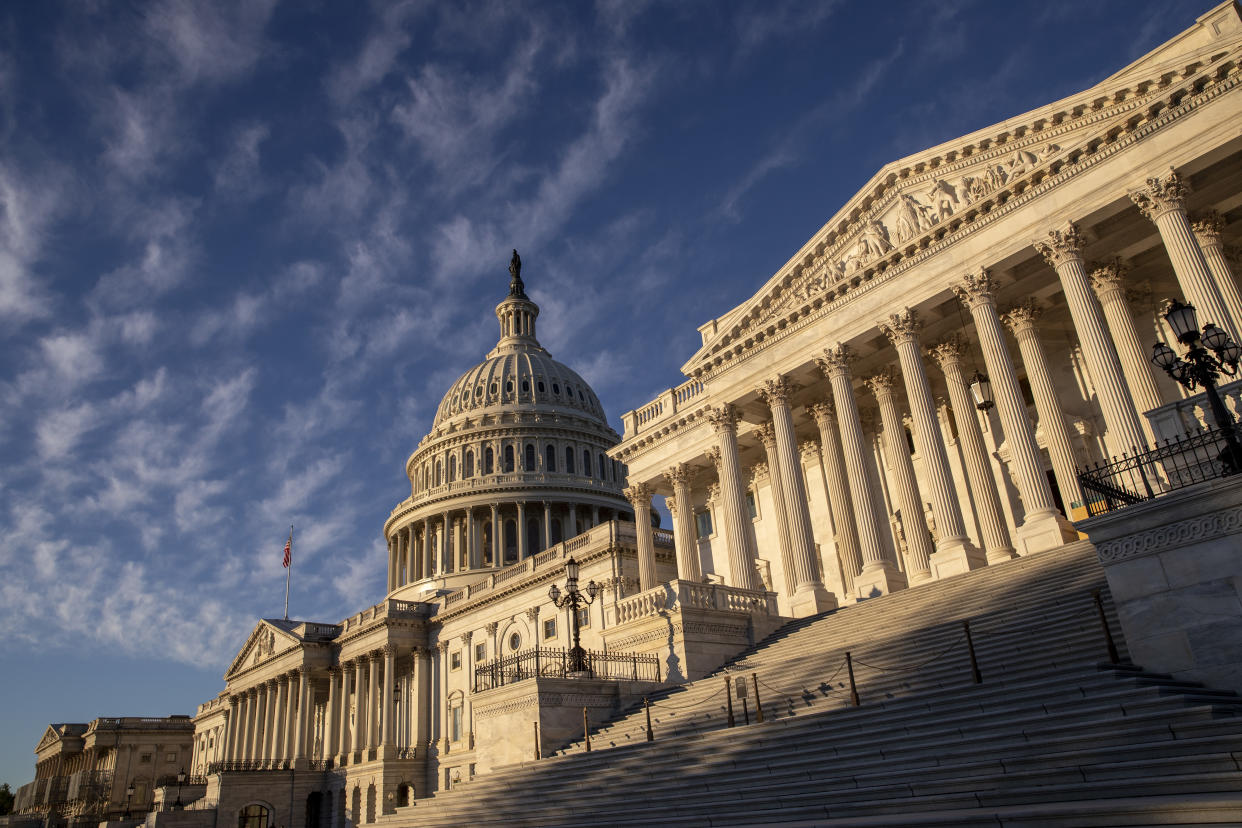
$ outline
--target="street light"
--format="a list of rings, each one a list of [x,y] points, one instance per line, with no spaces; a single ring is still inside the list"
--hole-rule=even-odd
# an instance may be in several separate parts
[[[583,672],[587,670],[585,652],[580,645],[580,627],[578,617],[578,610],[590,605],[601,592],[602,587],[592,580],[586,585],[585,596],[578,588],[579,565],[572,557],[566,561],[566,585],[564,595],[554,582],[549,589],[549,597],[553,604],[559,608],[569,607],[571,611],[572,647],[570,651],[570,666],[572,672]]]
[[[986,411],[994,406],[994,398],[991,383],[987,376],[976,370],[970,381],[970,390],[974,399],[977,410]]]
[[[184,783],[187,777],[185,770],[182,767],[177,774],[176,778],[177,782],[177,796],[173,806],[174,810],[179,810],[183,808],[180,796],[181,792],[181,787]]]
[[[126,807],[124,813],[123,819],[128,821],[131,817],[130,804],[135,791],[135,789],[131,782],[126,789]]]
[[[1236,437],[1233,419],[1225,407],[1215,384],[1222,373],[1231,377],[1237,375],[1239,360],[1242,356],[1242,347],[1232,341],[1227,332],[1212,323],[1207,323],[1199,333],[1195,307],[1175,300],[1170,301],[1164,316],[1179,343],[1187,348],[1186,356],[1180,359],[1175,351],[1162,341],[1153,346],[1151,361],[1188,390],[1192,391],[1200,386],[1204,388],[1215,422],[1227,446],[1219,457],[1226,475],[1242,470],[1242,447]]]

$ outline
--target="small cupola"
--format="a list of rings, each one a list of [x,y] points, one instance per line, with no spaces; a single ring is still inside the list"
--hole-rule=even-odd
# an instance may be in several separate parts
[[[538,306],[526,296],[521,275],[521,260],[515,248],[509,267],[511,277],[509,294],[496,308],[496,313],[500,326],[500,339],[493,353],[524,347],[540,348],[536,338],[535,322],[539,312]]]

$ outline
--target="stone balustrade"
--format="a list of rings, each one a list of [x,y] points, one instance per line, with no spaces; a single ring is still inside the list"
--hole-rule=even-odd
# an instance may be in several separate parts
[[[623,599],[617,603],[615,611],[615,624],[622,624],[668,611],[680,609],[706,609],[771,616],[777,616],[776,597],[774,593],[728,586],[720,584],[674,580],[642,593]]]
[[[704,384],[696,379],[692,379],[674,388],[668,389],[656,399],[641,408],[628,412],[622,416],[624,431],[624,439],[628,439],[685,408],[686,404],[702,395],[704,391]]]
[[[1157,441],[1174,440],[1205,428],[1215,429],[1216,425],[1211,413],[1205,391],[1196,395],[1165,404],[1145,412]],[[1218,389],[1226,408],[1237,422],[1242,413],[1242,378],[1219,386]]]

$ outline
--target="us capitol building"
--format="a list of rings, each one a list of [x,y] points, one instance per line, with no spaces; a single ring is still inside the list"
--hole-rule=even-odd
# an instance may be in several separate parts
[[[1165,298],[1180,297],[1239,340],[1242,318],[1235,251],[1242,229],[1242,20],[1231,1],[1210,10],[1182,34],[1088,90],[884,166],[745,302],[700,326],[701,346],[682,366],[685,381],[623,417],[618,436],[588,383],[542,348],[515,251],[508,294],[495,309],[501,333],[495,349],[448,388],[429,431],[404,464],[411,489],[385,520],[388,596],[338,623],[262,619],[227,670],[224,689],[193,717],[192,810],[213,809],[228,823],[260,807],[271,825],[362,825],[506,766],[548,754],[653,687],[698,679],[786,623],[904,590],[937,590],[945,579],[1058,549],[1083,537],[1074,526],[1090,505],[1076,474],[1080,467],[1198,429],[1207,422],[1206,405],[1148,362],[1153,344],[1176,343],[1161,312]],[[565,588],[570,558],[594,601],[578,608],[554,604],[549,587]],[[587,671],[571,657],[575,626],[593,662]],[[657,496],[673,517],[670,531],[652,516]],[[1227,402],[1237,412],[1238,387],[1225,386]]]

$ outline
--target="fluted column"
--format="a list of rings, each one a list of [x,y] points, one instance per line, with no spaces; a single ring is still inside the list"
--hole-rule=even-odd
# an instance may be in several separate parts
[[[242,760],[251,761],[257,758],[258,714],[258,688],[250,688],[246,694],[246,728],[245,745]]]
[[[1138,414],[1122,374],[1119,360],[1090,287],[1081,249],[1083,243],[1076,224],[1067,223],[1063,229],[1050,231],[1042,242],[1035,242],[1035,247],[1058,274],[1108,430],[1106,437],[1114,454],[1132,452],[1146,443]]]
[[[755,432],[764,448],[773,503],[774,518],[773,522],[777,531],[778,545],[786,587],[786,594],[793,595],[795,577],[793,566],[785,495],[780,479],[780,460],[777,450],[775,429],[772,423],[766,423],[756,427]],[[757,495],[758,486],[756,482],[754,486]]]
[[[762,589],[756,569],[757,556],[749,526],[750,520],[745,501],[745,493],[738,456],[735,413],[731,404],[710,409],[707,415],[717,435],[718,445],[708,454],[716,465],[721,487],[726,542],[729,557],[731,586],[748,589]]]
[[[960,442],[963,449],[967,476],[983,540],[987,561],[991,564],[1009,560],[1016,556],[1003,516],[997,490],[997,484],[990,467],[985,450],[975,404],[972,399],[962,365],[963,342],[954,335],[929,351],[944,373]]]
[[[286,688],[286,701],[283,715],[282,734],[280,756],[282,760],[292,762],[294,755],[294,741],[293,732],[295,725],[295,718],[296,702],[295,697],[296,691],[294,675],[284,674],[280,677]]]
[[[1214,211],[1206,211],[1193,222],[1192,229],[1206,263],[1227,310],[1235,324],[1242,326],[1242,296],[1226,255],[1221,238],[1224,223],[1222,217]]]
[[[294,762],[306,759],[310,747],[312,716],[310,700],[310,682],[309,669],[304,667],[297,670],[298,696],[294,736]]]
[[[501,565],[503,552],[502,547],[502,538],[503,534],[501,524],[500,526],[499,512],[497,504],[492,503],[490,508],[491,512],[491,531],[492,551],[491,560],[492,566],[497,566]]]
[[[997,408],[1010,452],[1015,481],[1021,495],[1025,514],[1016,532],[1021,554],[1030,554],[1059,546],[1077,538],[1077,532],[1057,510],[1039,459],[1039,451],[996,309],[991,278],[985,269],[968,275],[953,288],[959,299],[969,308],[977,330],[996,400]]]
[[[364,753],[366,745],[365,735],[366,731],[367,710],[365,670],[367,658],[364,653],[355,658],[354,683],[354,716],[350,742],[352,752],[357,756]]]
[[[224,761],[235,761],[236,736],[238,712],[238,703],[236,695],[229,695],[226,701],[227,706],[225,732],[225,743],[221,752]]]
[[[1236,342],[1240,339],[1237,322],[1228,311],[1221,292],[1196,239],[1185,209],[1186,190],[1176,171],[1170,170],[1165,176],[1147,178],[1145,185],[1130,193],[1130,197],[1145,217],[1155,224],[1172,264],[1177,279],[1188,302],[1196,307],[1199,325],[1213,323],[1226,330]]]
[[[690,487],[692,479],[692,469],[686,464],[682,463],[672,467],[664,472],[664,476],[673,489],[673,497],[665,500],[673,520],[675,550],[677,561],[678,579],[697,582],[702,580]]]
[[[378,681],[379,659],[375,653],[370,653],[368,659],[369,676],[367,698],[368,711],[365,744],[368,751],[374,750],[377,746],[378,709],[381,705]]]
[[[407,572],[406,577],[408,583],[412,583],[418,580],[417,568],[418,558],[416,543],[415,525],[412,522],[405,527],[405,541],[407,553],[406,558],[406,564]]]
[[[960,505],[949,467],[948,456],[933,401],[925,367],[922,362],[918,332],[921,326],[915,311],[908,308],[891,316],[879,327],[898,352],[900,365],[914,426],[914,438],[923,462],[938,535],[930,562],[933,578],[944,578],[986,565],[986,557],[973,544],[967,535]]]
[[[882,371],[863,380],[876,397],[882,422],[884,443],[892,471],[907,547],[907,574],[912,584],[931,579],[930,560],[933,547],[924,516],[923,503],[915,475],[902,419],[897,407],[892,376]]]
[[[829,380],[834,398],[852,501],[863,568],[854,578],[854,593],[857,598],[863,599],[900,590],[908,586],[905,577],[885,555],[877,519],[876,493],[870,486],[862,427],[853,390],[850,366],[851,353],[845,345],[838,345],[816,360],[816,364]]]
[[[423,579],[430,578],[432,574],[432,525],[430,519],[424,519],[423,524],[423,543],[421,573]]]
[[[388,539],[388,563],[387,586],[388,591],[395,589],[397,585],[397,574],[396,564],[398,555],[399,543],[395,535]]]
[[[830,509],[835,531],[834,538],[846,577],[845,587],[852,591],[853,579],[863,567],[849,486],[845,471],[845,463],[841,450],[835,407],[832,403],[815,403],[807,407],[808,412],[815,420],[819,431],[822,448],[822,460],[827,479]]]
[[[341,681],[341,692],[340,701],[338,753],[343,757],[347,756],[353,749],[354,743],[351,738],[350,698],[351,694],[351,671],[348,663],[342,663],[340,667]]]
[[[633,507],[635,514],[635,530],[637,547],[640,590],[645,591],[657,586],[653,536],[651,524],[651,502],[652,490],[648,484],[638,483],[624,489],[623,494]]]
[[[429,650],[424,647],[415,647],[413,657],[413,674],[411,682],[410,716],[411,734],[411,745],[421,752],[428,740],[427,727],[427,716],[430,704],[430,681]],[[493,538],[497,532],[493,524]]]
[[[1141,347],[1130,311],[1123,282],[1126,268],[1118,258],[1094,269],[1090,275],[1091,284],[1103,309],[1132,399],[1140,415],[1161,405],[1162,401],[1152,374],[1152,365]],[[1149,442],[1154,442],[1154,434],[1147,417],[1139,417],[1144,437]]]
[[[329,666],[328,671],[328,699],[325,713],[324,730],[323,759],[331,758],[337,754],[337,729],[339,697],[339,685],[341,670],[339,666]]]
[[[393,724],[394,704],[393,694],[395,670],[395,660],[396,650],[394,645],[387,644],[383,647],[384,669],[382,700],[383,698],[383,708],[381,712],[381,748],[387,748],[393,744],[394,730]]]
[[[520,501],[516,503],[517,521],[517,555],[519,561],[524,560],[527,555],[526,547],[527,535],[525,520],[525,504]]]
[[[268,748],[268,757],[278,761],[284,758],[281,753],[284,719],[284,710],[288,703],[284,692],[285,688],[278,678],[271,682],[273,703],[273,711],[270,718],[271,724],[271,733],[267,742]]]
[[[805,617],[837,608],[836,597],[828,592],[822,581],[816,553],[805,483],[789,401],[791,388],[786,378],[778,377],[764,382],[759,390],[760,396],[770,407],[775,437],[778,466],[774,471],[774,477],[783,495],[785,516],[794,591],[792,606],[795,617]]]

